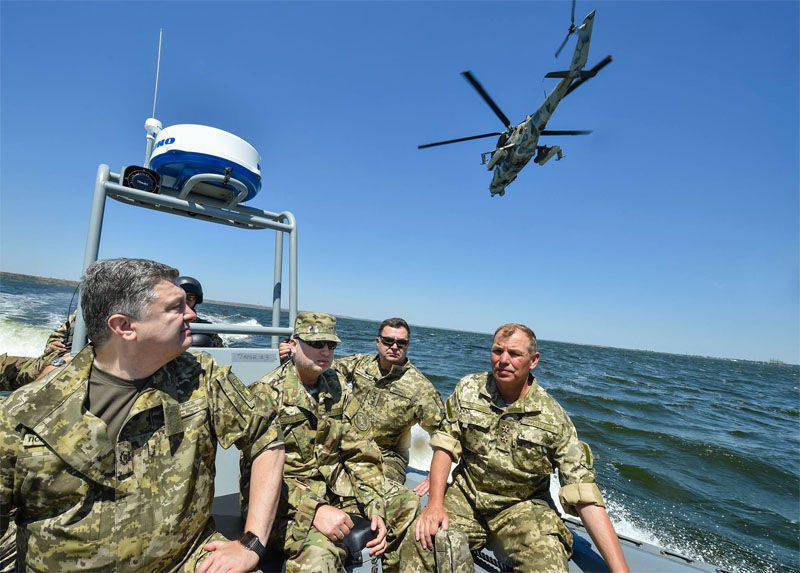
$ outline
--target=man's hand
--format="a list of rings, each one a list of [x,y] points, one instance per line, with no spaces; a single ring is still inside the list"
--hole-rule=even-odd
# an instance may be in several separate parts
[[[375,539],[374,539],[367,543],[366,547],[371,549],[369,553],[372,556],[378,556],[384,553],[387,547],[386,534],[387,536],[387,529],[383,518],[377,515],[372,516],[371,530],[377,532]]]
[[[441,526],[442,530],[447,530],[449,525],[449,519],[443,506],[435,507],[428,505],[423,511],[417,522],[415,533],[415,537],[425,549],[433,549],[433,538]]]
[[[330,505],[321,505],[316,511],[312,525],[334,543],[341,542],[354,526],[353,522],[349,515],[343,511]]]
[[[428,493],[430,485],[430,477],[425,477],[427,478],[417,485],[413,490],[415,494],[421,497]]]
[[[45,351],[46,352],[57,350],[61,352],[66,352],[67,350],[66,346],[61,341],[57,340],[46,346]]]
[[[259,557],[255,552],[244,547],[237,541],[215,541],[205,545],[203,549],[211,553],[202,560],[196,569],[196,573],[207,573],[250,572],[257,568],[259,561]]]
[[[281,341],[279,345],[279,359],[282,365],[290,356],[292,352],[292,348],[291,344],[287,341]]]

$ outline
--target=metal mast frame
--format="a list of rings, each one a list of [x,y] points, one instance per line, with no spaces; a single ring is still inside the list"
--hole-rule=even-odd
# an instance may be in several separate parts
[[[97,260],[107,197],[137,207],[143,207],[168,213],[251,230],[270,229],[276,231],[272,310],[272,326],[246,326],[227,324],[192,324],[192,331],[230,334],[271,335],[271,347],[277,348],[280,336],[291,336],[297,312],[298,298],[298,259],[297,226],[294,215],[288,211],[276,213],[238,204],[241,194],[227,201],[199,195],[191,195],[192,188],[199,182],[211,182],[218,183],[222,176],[214,174],[197,175],[191,178],[183,189],[177,190],[162,187],[160,195],[123,186],[121,174],[112,173],[107,165],[101,164],[98,169],[95,184],[82,272],[91,264]],[[289,236],[289,327],[280,327],[280,310],[282,291],[283,239],[287,232]],[[72,354],[79,352],[86,344],[86,329],[79,303],[73,339]],[[224,181],[239,191],[243,184],[234,179]]]

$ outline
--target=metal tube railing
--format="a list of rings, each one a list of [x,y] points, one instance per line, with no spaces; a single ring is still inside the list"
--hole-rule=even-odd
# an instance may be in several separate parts
[[[90,220],[81,276],[88,266],[97,260],[99,252],[99,245],[102,229],[106,198],[105,184],[109,177],[109,166],[102,164],[98,167],[90,214]],[[84,347],[87,333],[81,310],[80,295],[78,299],[77,314],[74,328],[72,348],[71,352],[74,356]]]
[[[280,324],[282,276],[283,250],[283,232],[276,232],[275,240],[274,259],[274,273],[273,288],[272,311],[272,325],[277,328]],[[272,348],[278,348],[279,344],[279,336],[272,336],[271,343]]]
[[[162,194],[155,194],[122,186],[116,183],[106,182],[105,187],[108,194],[114,198],[118,196],[130,198],[142,203],[154,205],[162,205],[205,216],[218,222],[235,221],[248,225],[263,228],[282,231],[292,231],[292,226],[278,222],[262,216],[242,213],[232,209],[225,209],[185,200]]]
[[[105,206],[107,196],[133,205],[201,219],[221,224],[241,226],[253,229],[273,229],[276,233],[273,293],[272,326],[253,326],[222,324],[192,324],[191,329],[199,333],[207,332],[229,334],[262,335],[272,336],[272,347],[277,347],[278,337],[292,334],[298,303],[297,291],[298,283],[298,245],[296,219],[291,212],[274,213],[242,205],[230,206],[230,202],[204,196],[200,202],[183,199],[170,192],[155,194],[122,186],[120,174],[110,172],[107,165],[100,165],[97,172],[84,257],[83,271],[98,258]],[[280,312],[282,281],[283,235],[289,232],[289,327],[280,327]],[[79,352],[86,345],[86,330],[79,303],[73,338],[72,354]]]
[[[292,328],[286,327],[237,325],[217,323],[191,323],[190,327],[193,332],[202,333],[234,334],[255,335],[278,335],[286,336],[292,334]]]

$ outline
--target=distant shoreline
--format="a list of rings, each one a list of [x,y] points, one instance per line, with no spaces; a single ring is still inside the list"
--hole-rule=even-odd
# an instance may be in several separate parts
[[[657,350],[636,348],[627,348],[596,344],[539,339],[542,341],[591,347],[661,354],[685,357],[702,358],[715,360],[738,361],[759,363],[782,366],[797,366],[797,364],[790,363],[775,359],[763,360],[755,360],[742,358],[688,354],[681,354]],[[25,280],[42,284],[46,284],[77,287],[80,281],[0,271],[0,281],[7,278],[21,280]],[[262,310],[272,310],[270,306],[238,302],[205,299],[204,302],[224,306],[247,308]],[[492,332],[484,332],[435,326],[412,324],[416,327],[466,333],[492,335]],[[346,315],[336,314],[339,318],[380,323],[380,319],[354,317]],[[280,309],[284,312],[288,312],[288,309]]]

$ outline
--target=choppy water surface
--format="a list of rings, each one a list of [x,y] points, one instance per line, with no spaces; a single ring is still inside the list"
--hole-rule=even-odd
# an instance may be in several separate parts
[[[800,515],[800,442],[798,399],[799,366],[713,359],[540,341],[541,360],[535,374],[541,384],[569,411],[581,437],[593,446],[599,482],[609,502],[609,511],[619,531],[739,572],[800,571],[798,519]],[[0,286],[0,352],[23,355],[39,354],[49,331],[63,321],[73,288],[5,278]],[[488,368],[490,335],[419,327],[413,329],[410,357],[446,398],[462,375]],[[340,318],[341,354],[374,351],[375,322]],[[242,307],[207,304],[200,306],[201,315],[213,321],[270,325],[270,311]],[[257,337],[222,335],[230,346],[266,345]]]

